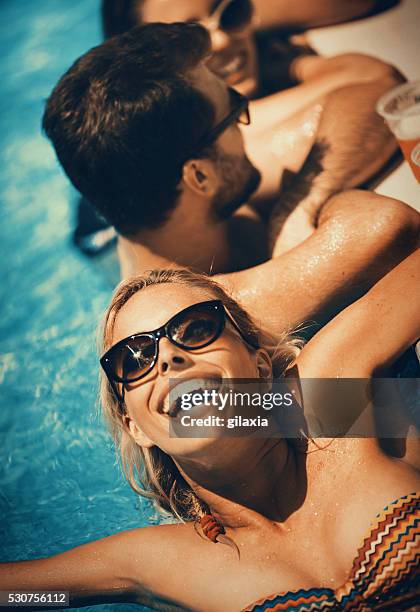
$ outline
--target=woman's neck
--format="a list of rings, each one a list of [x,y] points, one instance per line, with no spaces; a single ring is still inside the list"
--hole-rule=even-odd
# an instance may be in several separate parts
[[[254,526],[267,519],[282,522],[300,507],[306,495],[306,485],[305,454],[298,451],[285,440],[280,439],[262,440],[259,449],[239,455],[235,458],[230,457],[225,465],[205,465],[194,462],[176,461],[183,476],[200,499],[208,505],[213,515],[226,527],[234,528]]]

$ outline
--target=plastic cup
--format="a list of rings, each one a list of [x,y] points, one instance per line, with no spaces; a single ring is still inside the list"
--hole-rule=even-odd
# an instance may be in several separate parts
[[[402,84],[389,91],[380,98],[376,107],[377,113],[384,118],[397,140],[405,157],[411,168],[417,181],[420,182],[420,80]]]

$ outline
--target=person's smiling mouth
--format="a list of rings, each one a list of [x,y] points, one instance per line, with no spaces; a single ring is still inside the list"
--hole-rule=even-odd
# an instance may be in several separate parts
[[[170,391],[164,394],[159,403],[159,412],[175,419],[183,408],[183,402],[194,394],[203,395],[205,391],[219,391],[223,383],[221,375],[208,374],[205,376],[199,376],[195,375],[192,379],[180,378],[179,381],[172,385]],[[194,410],[204,405],[208,409],[212,405],[199,404],[199,406],[194,406],[187,410]]]

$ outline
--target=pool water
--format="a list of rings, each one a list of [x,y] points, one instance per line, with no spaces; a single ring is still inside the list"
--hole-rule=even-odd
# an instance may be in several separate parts
[[[0,261],[1,271],[0,294],[0,560],[17,560],[51,555],[122,530],[158,523],[160,518],[152,505],[136,496],[124,481],[116,461],[110,438],[99,416],[96,401],[98,365],[95,349],[95,326],[119,277],[115,251],[92,261],[81,255],[72,244],[77,195],[60,169],[51,146],[41,133],[40,126],[44,103],[58,79],[78,56],[101,40],[99,17],[99,0],[1,0],[0,5],[0,137]],[[147,610],[138,606],[118,604],[84,608],[88,610]]]
[[[0,133],[2,142],[0,172],[1,208],[0,234],[1,296],[0,338],[0,466],[0,560],[14,560],[47,556],[118,531],[159,522],[159,518],[153,507],[133,493],[121,476],[109,436],[99,416],[96,402],[97,366],[95,343],[96,322],[106,305],[118,276],[115,252],[96,260],[87,259],[76,251],[71,242],[77,196],[57,164],[52,148],[41,133],[40,124],[45,99],[60,76],[80,54],[100,41],[99,0],[2,0],[0,6],[1,92]],[[138,606],[117,604],[86,608],[94,610],[139,610]]]

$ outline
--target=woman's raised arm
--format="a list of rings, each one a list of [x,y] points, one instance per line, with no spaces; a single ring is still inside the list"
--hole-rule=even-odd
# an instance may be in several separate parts
[[[328,378],[341,377],[364,378],[369,377],[375,372],[389,365],[420,337],[420,249],[418,249],[384,277],[363,297],[345,309],[320,331],[304,348],[298,358],[299,376],[306,378]]]

